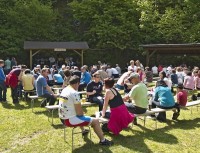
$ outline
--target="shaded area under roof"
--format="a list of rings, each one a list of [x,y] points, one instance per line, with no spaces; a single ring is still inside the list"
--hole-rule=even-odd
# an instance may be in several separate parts
[[[200,43],[189,43],[187,44],[150,44],[140,45],[140,47],[144,49],[144,51],[146,54],[146,65],[149,65],[150,58],[156,53],[159,54],[167,54],[176,55],[176,54],[178,55],[183,54],[181,55],[186,54],[196,54],[196,55],[200,54]]]
[[[24,41],[24,50],[29,50],[30,52],[30,68],[32,69],[33,64],[32,62],[33,56],[34,56],[42,50],[55,51],[63,51],[70,50],[76,52],[81,58],[81,63],[83,66],[83,51],[89,49],[87,42],[56,42],[38,41]]]
[[[190,43],[188,44],[152,44],[140,45],[140,47],[141,47],[146,51],[151,52],[156,51],[156,53],[163,54],[183,54],[187,53],[192,54],[200,54],[200,43]]]
[[[48,42],[32,41],[24,41],[24,49],[27,50],[31,50],[29,49],[36,50],[49,50],[57,48],[63,48],[69,50],[84,50],[89,49],[89,47],[87,43],[88,42]]]

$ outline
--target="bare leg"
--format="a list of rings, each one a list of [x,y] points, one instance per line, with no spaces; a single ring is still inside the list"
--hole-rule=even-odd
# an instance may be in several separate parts
[[[100,126],[99,120],[94,118],[93,119],[93,120],[91,124],[92,128],[93,126],[94,131],[97,135],[99,137],[100,141],[104,140],[104,138],[102,130]]]

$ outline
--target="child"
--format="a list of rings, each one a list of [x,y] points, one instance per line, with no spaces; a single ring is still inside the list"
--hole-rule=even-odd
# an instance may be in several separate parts
[[[6,98],[7,88],[5,82],[5,78],[6,78],[3,70],[4,62],[4,61],[0,59],[0,101],[5,102],[6,102]],[[2,95],[2,90],[3,92],[3,98]]]
[[[183,85],[184,84],[178,84],[177,89],[177,101],[176,105],[178,112],[175,112],[173,115],[172,119],[175,120],[177,119],[180,114],[180,106],[184,106],[182,107],[186,106],[187,100],[187,92],[184,90],[182,89],[184,88]]]

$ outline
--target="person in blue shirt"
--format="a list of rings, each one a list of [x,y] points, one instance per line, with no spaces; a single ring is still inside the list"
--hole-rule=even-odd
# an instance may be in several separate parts
[[[41,72],[41,73],[40,77],[39,75],[36,81],[36,91],[38,96],[41,97],[47,98],[47,100],[49,103],[49,105],[54,105],[55,101],[56,101],[56,97],[57,97],[53,92],[49,86],[48,86],[46,78],[48,76],[49,70],[48,68],[43,68]],[[45,107],[46,104],[44,100],[41,104],[41,107]]]
[[[91,80],[91,77],[90,72],[89,74],[86,70],[86,68],[84,65],[82,68],[81,66],[81,70],[82,74],[81,72],[81,78],[79,87],[78,91],[83,91],[84,89]]]
[[[155,108],[156,106],[160,108],[166,109],[170,109],[176,107],[175,105],[175,101],[173,96],[171,92],[171,90],[163,80],[159,81],[156,88],[155,89],[155,97],[153,102],[152,100],[152,108]],[[161,112],[157,117],[158,120],[161,121],[166,121],[166,114],[165,112]]]
[[[53,77],[54,81],[54,84],[57,85],[63,85],[63,81],[64,81],[61,75],[59,73],[58,75],[58,70],[55,70],[54,73]]]
[[[5,76],[3,69],[4,63],[4,61],[0,59],[0,102],[6,102],[6,98],[7,88],[5,82],[6,77]],[[2,97],[2,93],[3,91],[3,95]]]
[[[171,76],[171,80],[173,85],[177,85],[178,83],[178,77],[176,73],[176,70],[174,69],[173,68]]]

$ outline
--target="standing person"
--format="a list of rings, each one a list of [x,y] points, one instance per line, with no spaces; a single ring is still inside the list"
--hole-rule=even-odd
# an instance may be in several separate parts
[[[158,70],[159,72],[162,71],[161,68],[159,70],[158,68],[155,64],[152,68],[152,71],[154,76],[158,76]],[[159,66],[160,66],[160,65],[159,64]]]
[[[11,63],[11,67],[16,66],[17,66],[17,62],[15,58],[16,57],[12,57]]]
[[[137,68],[134,64],[134,60],[131,60],[130,62],[130,66],[128,66],[128,71],[136,72],[137,70]]]
[[[36,83],[36,91],[38,96],[40,97],[47,98],[47,100],[49,103],[49,105],[54,105],[54,104],[56,100],[56,96],[48,85],[47,82],[46,77],[48,76],[49,70],[48,68],[43,68],[39,77],[37,78]],[[46,102],[44,100],[41,104],[41,107],[45,107],[46,106]]]
[[[19,68],[13,68],[15,69],[11,70],[9,74],[7,75],[6,80],[7,86],[8,84],[11,88],[11,94],[14,105],[15,104],[19,103],[18,94],[17,88],[18,90],[18,84],[19,84],[23,73],[23,69]]]
[[[11,62],[8,57],[4,63],[4,67],[5,75],[6,75],[10,72],[12,67],[11,66]]]
[[[101,81],[100,80],[100,75],[98,73],[94,73],[93,76],[93,80],[90,82],[88,84],[86,88],[87,92],[87,94],[89,97],[89,101],[92,101],[90,102],[95,103],[99,105],[99,111],[101,111],[102,110],[104,101],[102,93],[103,85]]]
[[[140,81],[143,82],[144,82],[144,81],[146,77],[145,73],[144,72],[141,68],[142,67],[137,67],[137,73],[138,73],[140,77]]]
[[[0,102],[6,102],[6,98],[7,88],[5,83],[6,79],[5,75],[3,70],[4,62],[1,58],[0,61]],[[2,96],[2,92],[3,90],[3,94]]]
[[[140,67],[144,72],[144,67],[142,63],[141,64],[139,60],[136,60],[135,64],[137,68],[138,67]]]
[[[133,121],[134,117],[134,115],[130,114],[127,109],[120,94],[119,93],[115,88],[113,88],[115,82],[112,78],[109,78],[105,79],[105,87],[106,91],[105,96],[105,100],[102,112],[102,117],[104,117],[108,106],[109,104],[111,112],[110,114],[110,118],[108,124],[108,129],[114,133],[116,135],[118,135],[123,129],[128,127],[129,123],[130,123]]]
[[[83,91],[84,89],[90,81],[91,80],[91,76],[89,72],[86,71],[86,69],[87,69],[84,65],[81,69],[82,74],[81,72],[81,78],[79,87],[79,91]]]
[[[134,85],[129,93],[123,99],[124,101],[128,101],[131,97],[132,103],[125,102],[126,108],[127,106],[128,111],[134,114],[141,114],[145,113],[148,107],[147,90],[147,88],[145,84],[140,81],[139,74],[135,73],[132,73],[129,77],[130,82],[134,84]],[[137,124],[136,118],[135,117],[134,124]]]
[[[53,57],[49,57],[50,67],[54,64],[55,64],[55,58]]]
[[[184,76],[183,72],[181,67],[177,67],[176,70],[176,72],[178,80],[178,84],[183,84]]]
[[[78,89],[80,80],[78,76],[76,76],[76,75],[71,77],[69,83],[71,84],[70,85],[63,89],[60,96],[61,97],[59,101],[59,116],[63,124],[69,127],[75,127],[79,126],[81,128],[82,132],[83,135],[89,132],[85,130],[84,130],[83,126],[86,126],[91,125],[93,128],[95,133],[96,133],[100,140],[99,144],[102,145],[111,145],[114,143],[104,138],[103,133],[100,127],[100,124],[98,119],[89,117],[90,116],[85,116],[82,109],[80,99],[80,97],[77,91]]]
[[[121,69],[117,63],[116,66],[116,70],[117,70],[119,75],[121,75]]]

